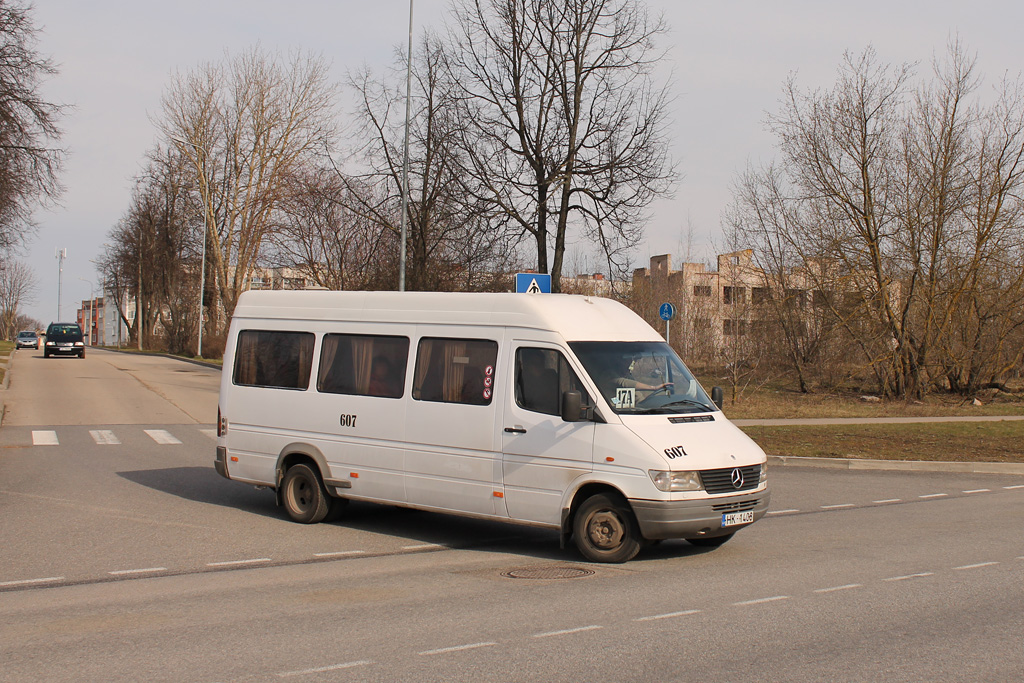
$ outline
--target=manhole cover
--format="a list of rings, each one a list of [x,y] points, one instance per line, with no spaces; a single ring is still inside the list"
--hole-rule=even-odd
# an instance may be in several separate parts
[[[531,567],[514,569],[503,572],[501,575],[508,578],[521,579],[567,579],[580,578],[593,575],[595,572],[592,570],[578,567],[566,566],[546,566],[542,567]]]

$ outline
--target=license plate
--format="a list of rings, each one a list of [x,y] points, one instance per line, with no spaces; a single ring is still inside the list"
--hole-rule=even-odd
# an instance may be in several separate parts
[[[725,527],[751,523],[754,521],[754,514],[752,510],[748,511],[731,513],[726,513],[722,515],[722,526]]]

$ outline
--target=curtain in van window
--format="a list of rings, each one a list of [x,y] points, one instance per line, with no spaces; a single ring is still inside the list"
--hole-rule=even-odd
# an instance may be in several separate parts
[[[442,395],[444,400],[448,402],[464,402],[463,392],[466,370],[469,360],[466,354],[466,343],[459,341],[449,340],[444,347],[444,375]]]
[[[354,371],[355,387],[355,393],[362,395],[368,394],[371,376],[371,366],[373,359],[374,338],[370,337],[352,337],[352,363]]]
[[[339,337],[335,335],[325,335],[322,343],[320,363],[318,374],[317,386],[318,390],[323,391],[329,390],[328,375],[332,373],[335,360],[338,352],[339,342]]]
[[[242,331],[239,335],[236,350],[234,377],[234,383],[242,385],[256,385],[258,363],[256,353],[258,345],[256,332]]]

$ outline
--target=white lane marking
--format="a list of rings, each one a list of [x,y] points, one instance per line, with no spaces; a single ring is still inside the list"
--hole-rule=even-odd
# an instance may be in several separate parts
[[[873,501],[873,503],[878,504],[883,504],[901,502],[901,499],[887,499],[883,500],[879,500]]]
[[[734,606],[747,606],[763,604],[778,601],[789,599],[792,596],[774,596],[772,597],[750,600],[733,603]]]
[[[92,438],[97,445],[117,445],[122,444],[113,432],[109,430],[90,430],[90,434]]]
[[[830,509],[849,508],[854,507],[854,504],[836,504],[832,505],[827,505],[819,506],[823,509]]]
[[[815,593],[827,593],[846,590],[849,590],[863,587],[863,584],[847,584],[843,585],[818,589],[814,590]]]
[[[800,511],[796,509],[785,509],[787,510],[770,511],[766,514],[771,515],[776,515],[796,513]]]
[[[328,557],[335,557],[353,555],[362,554],[366,552],[363,550],[352,550],[348,551],[338,551],[330,552],[314,553],[314,556],[323,558]]]
[[[923,573],[918,573],[887,578],[882,580],[889,582],[901,581],[910,579],[927,577],[933,575],[933,572],[921,572]]]
[[[182,443],[182,442],[165,430],[160,430],[155,429],[151,430],[144,430],[145,433],[158,444],[163,445],[177,445]]]
[[[498,644],[494,642],[483,642],[479,643],[475,643],[424,651],[417,653],[421,656],[428,656],[475,649],[494,646]]]
[[[926,499],[931,498],[946,497],[949,495],[945,493],[937,493],[933,494],[920,495],[919,498]]]
[[[698,614],[702,611],[694,609],[692,610],[688,610],[643,617],[634,619],[634,621],[640,622],[658,620],[678,617]]]
[[[271,558],[255,558],[253,559],[215,562],[207,563],[206,566],[213,567],[220,567],[240,565],[270,562]]]
[[[65,577],[61,576],[59,577],[51,577],[31,579],[19,580],[0,582],[0,587],[4,587],[24,585],[29,585],[47,583],[56,582],[65,580]]]
[[[59,445],[58,437],[55,431],[32,431],[33,446],[54,445]]]
[[[217,438],[216,429],[200,429],[199,431],[206,436],[214,440]]]
[[[1003,489],[1007,490],[1020,489],[1024,488],[1024,485],[1013,485],[1011,486],[1004,486]]]
[[[998,562],[994,561],[986,562],[968,565],[960,566],[953,568],[956,570],[968,570],[992,566],[1000,564]]]
[[[439,549],[445,547],[438,544],[422,544],[418,545],[403,546],[403,550],[414,550],[435,549]]]
[[[278,677],[288,677],[313,674],[370,665],[374,662],[368,660],[360,660],[354,661],[303,670],[277,673]]]
[[[962,493],[969,494],[985,492],[990,492],[990,489],[984,488],[983,489],[967,490],[962,491]]]
[[[589,631],[602,629],[604,627],[600,625],[592,625],[570,629],[533,634],[532,637],[537,638],[542,638],[566,635]]]
[[[152,567],[150,568],[118,570],[107,572],[111,575],[125,575],[149,573],[156,572],[167,571],[167,567]]]

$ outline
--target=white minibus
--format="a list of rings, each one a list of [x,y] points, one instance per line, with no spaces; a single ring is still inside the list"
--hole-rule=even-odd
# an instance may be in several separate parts
[[[610,299],[569,295],[382,292],[252,291],[241,294],[228,334],[218,409],[216,471],[230,479],[272,489],[292,520],[309,524],[337,517],[350,499],[550,528],[559,532],[563,547],[570,538],[590,562],[625,562],[649,542],[679,537],[697,545],[718,546],[765,514],[769,503],[765,453],[726,418],[663,338],[633,311]]]

